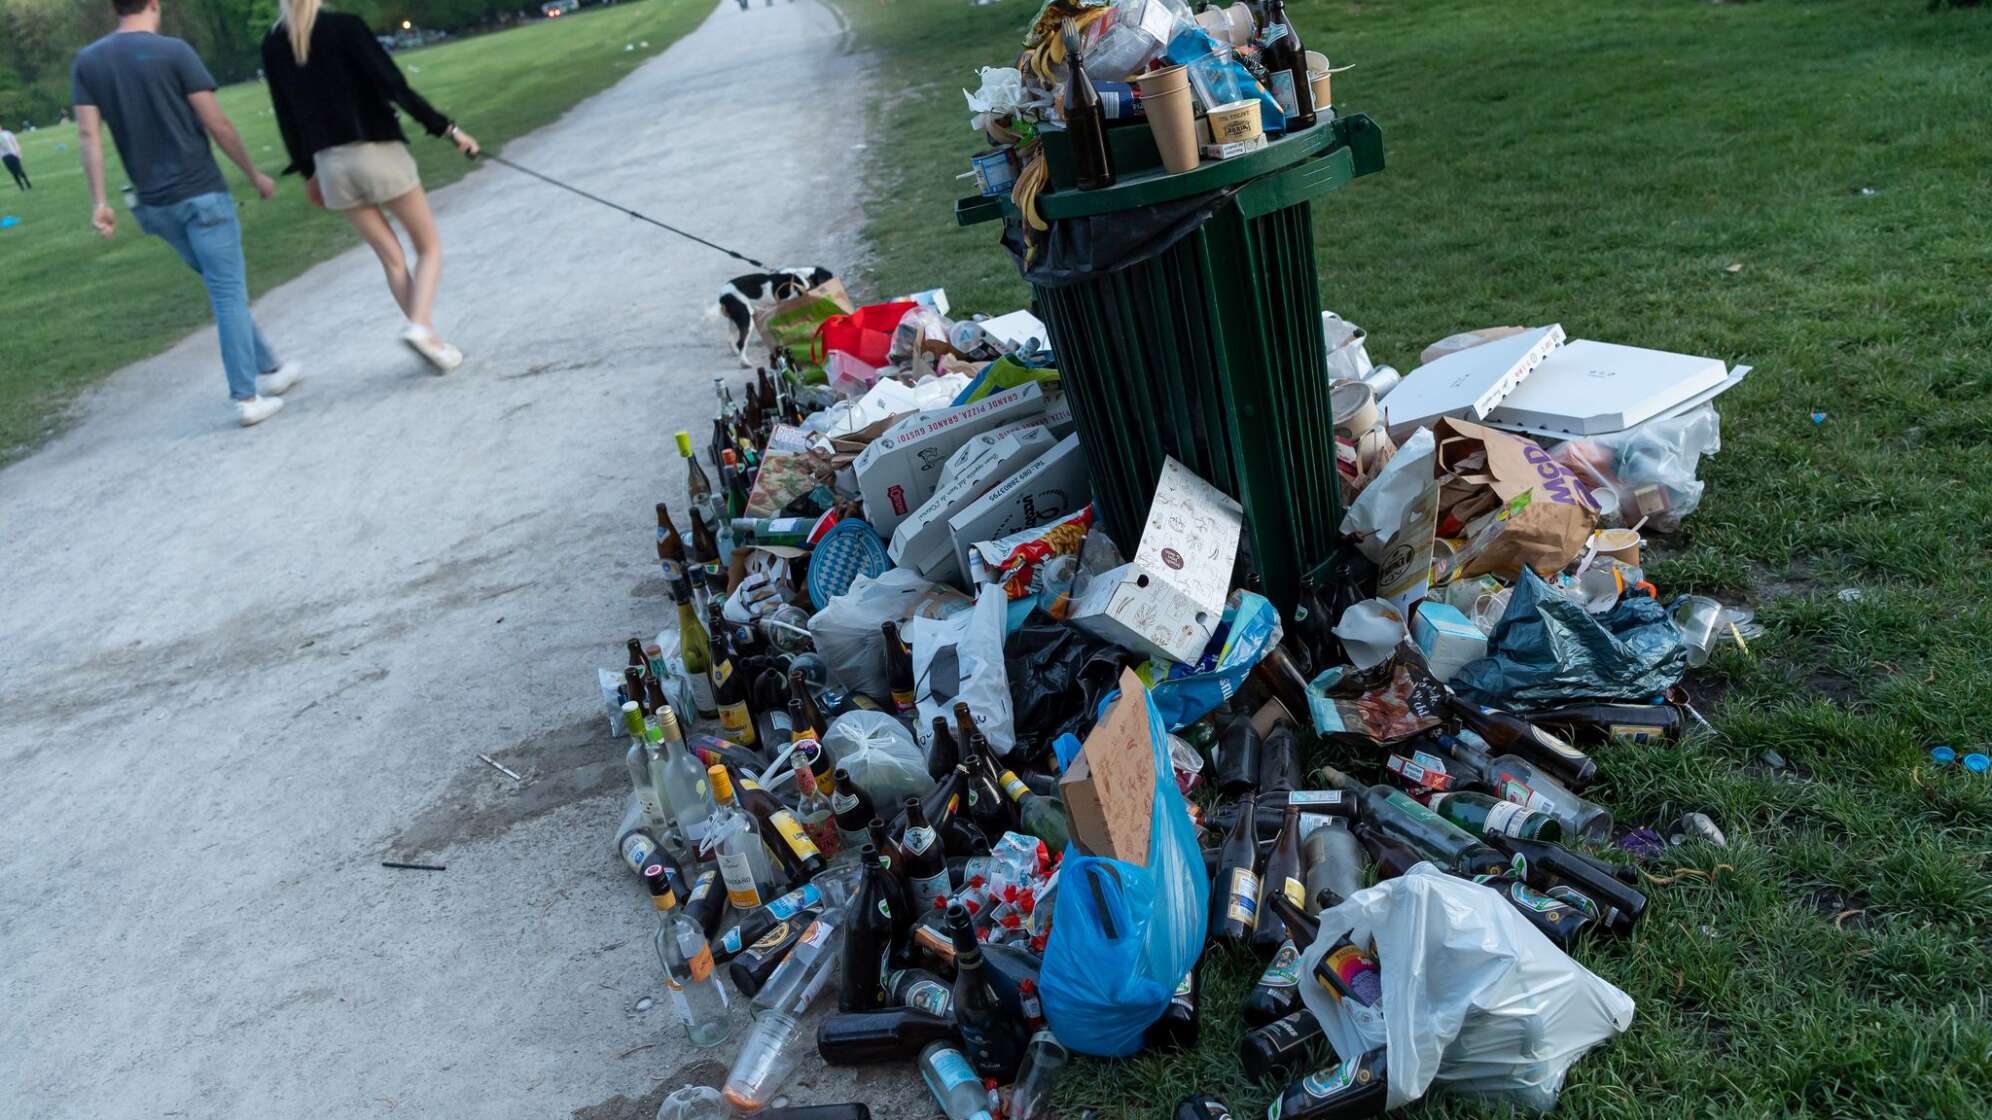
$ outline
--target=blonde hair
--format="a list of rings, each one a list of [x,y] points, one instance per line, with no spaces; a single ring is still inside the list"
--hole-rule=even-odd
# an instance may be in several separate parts
[[[312,32],[320,5],[320,0],[282,0],[282,22],[286,24],[289,38],[296,61],[301,66],[307,63]]]

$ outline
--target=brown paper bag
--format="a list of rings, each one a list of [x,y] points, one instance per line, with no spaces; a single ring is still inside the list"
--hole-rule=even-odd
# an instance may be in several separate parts
[[[821,285],[795,297],[777,302],[755,313],[754,325],[771,353],[790,347],[799,348],[799,356],[806,359],[809,351],[808,345],[818,324],[833,315],[852,313],[856,308],[841,281],[834,277]]]
[[[1597,523],[1598,512],[1583,483],[1531,439],[1456,419],[1441,419],[1433,425],[1441,477],[1441,516],[1446,525],[1463,522],[1497,507],[1504,509],[1501,517],[1475,536],[1461,557],[1460,575],[1490,573],[1513,580],[1524,563],[1545,577],[1564,566],[1581,551]]]

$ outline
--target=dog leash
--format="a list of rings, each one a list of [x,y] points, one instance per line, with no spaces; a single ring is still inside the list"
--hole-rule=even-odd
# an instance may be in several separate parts
[[[497,155],[481,152],[479,158],[487,159],[561,188],[655,226],[716,250],[726,255],[766,271],[771,268],[767,264],[679,228],[613,202]]]

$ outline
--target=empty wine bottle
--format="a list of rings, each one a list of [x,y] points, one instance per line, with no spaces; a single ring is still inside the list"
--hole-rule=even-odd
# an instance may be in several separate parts
[[[1208,938],[1215,940],[1246,943],[1254,932],[1260,896],[1258,869],[1258,853],[1253,820],[1255,794],[1247,792],[1242,800],[1239,818],[1221,847],[1218,870],[1211,895],[1211,910]]]
[[[1081,53],[1068,45],[1069,76],[1066,89],[1064,109],[1077,186],[1082,190],[1100,189],[1113,186],[1116,178],[1113,157],[1107,134],[1105,106],[1093,80],[1086,70]]]
[[[1283,827],[1265,863],[1251,944],[1254,950],[1263,957],[1270,957],[1284,948],[1290,949],[1292,940],[1286,925],[1277,912],[1268,912],[1266,895],[1282,892],[1296,906],[1305,907],[1306,895],[1302,874],[1299,807],[1290,803],[1285,811]],[[1284,1008],[1264,1021],[1279,1017],[1292,1008]]]
[[[1612,827],[1612,816],[1607,809],[1576,794],[1555,780],[1545,769],[1515,754],[1492,755],[1485,740],[1468,730],[1456,735],[1437,735],[1433,741],[1451,762],[1472,773],[1474,780],[1499,797],[1555,818],[1567,834],[1593,844],[1608,840]]]
[[[893,897],[885,881],[889,877],[875,849],[867,845],[860,853],[860,865],[863,869],[859,888],[847,911],[839,1008],[844,1011],[872,1010],[884,1005],[884,980],[893,946],[894,932]]]
[[[1444,695],[1445,706],[1459,721],[1497,749],[1519,754],[1543,767],[1573,789],[1580,789],[1596,777],[1596,763],[1588,755],[1525,719],[1505,711],[1481,707],[1447,691]]]
[[[960,1046],[944,1042],[933,1042],[922,1051],[918,1062],[922,1078],[939,1104],[946,1120],[990,1120],[989,1098],[980,1078]]]
[[[1014,771],[1004,770],[1001,776],[1003,787],[1014,802],[1022,831],[1041,839],[1052,853],[1063,853],[1069,844],[1069,828],[1061,800],[1033,792]]]
[[[887,1002],[894,1005],[920,1011],[946,1019],[952,1017],[952,987],[937,974],[923,969],[908,968],[895,970],[886,977],[885,986]]]
[[[1148,1047],[1161,1050],[1186,1050],[1195,1046],[1200,1034],[1200,977],[1202,962],[1202,958],[1181,978],[1161,1016],[1146,1030],[1145,1042]]]
[[[1470,791],[1449,791],[1430,795],[1426,802],[1429,808],[1462,829],[1487,837],[1501,835],[1548,841],[1561,840],[1562,828],[1559,822],[1545,813],[1534,811],[1513,802]]]
[[[1231,797],[1258,787],[1263,756],[1263,740],[1248,716],[1240,715],[1231,720],[1222,730],[1215,753],[1211,781],[1222,795]]]
[[[729,966],[729,974],[737,991],[751,999],[778,967],[782,964],[803,935],[820,916],[820,910],[807,909],[787,918],[766,932],[733,960]]]
[[[1268,1111],[1268,1116],[1277,1120],[1360,1120],[1383,1115],[1387,1105],[1387,1065],[1385,1048],[1378,1048],[1314,1073],[1288,1086]]]
[[[1330,823],[1314,829],[1302,842],[1303,858],[1307,868],[1304,878],[1305,908],[1311,915],[1323,908],[1335,905],[1363,887],[1365,860],[1361,846],[1348,826],[1331,817]]]
[[[1247,1076],[1255,1081],[1293,1077],[1301,1070],[1314,1065],[1321,1052],[1333,1053],[1320,1022],[1310,1011],[1302,1008],[1284,1017],[1247,1032],[1241,1039],[1239,1053],[1240,1065]]]
[[[955,1027],[950,1020],[918,1010],[894,1008],[888,1009],[832,1014],[821,1021],[817,1034],[817,1048],[822,1060],[829,1064],[845,1066],[914,1059],[929,1045],[934,1043],[959,1044]]]
[[[1021,1018],[1005,1012],[990,982],[982,949],[965,908],[958,903],[948,906],[947,919],[955,950],[956,975],[953,992],[953,1016],[969,1061],[980,1076],[996,1078],[999,1083],[1009,1083],[1017,1072],[1027,1040]]]
[[[696,1047],[712,1047],[724,1042],[731,1035],[726,994],[713,973],[714,963],[706,939],[698,925],[677,908],[677,898],[670,885],[671,876],[660,862],[646,870],[646,884],[660,922],[652,941],[665,975],[665,986],[689,1040]]]

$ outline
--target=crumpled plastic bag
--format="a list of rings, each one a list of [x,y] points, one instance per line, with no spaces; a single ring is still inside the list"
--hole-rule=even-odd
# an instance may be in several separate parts
[[[937,717],[952,719],[954,703],[967,703],[977,725],[998,758],[1008,758],[1014,745],[1011,701],[1003,651],[1008,611],[1007,595],[1001,585],[982,585],[971,610],[946,619],[914,618],[907,632],[913,655],[918,713],[914,729],[923,750],[931,749],[933,720]]]
[[[1344,652],[1357,671],[1369,670],[1389,659],[1407,634],[1405,616],[1385,600],[1373,598],[1355,604],[1344,611],[1332,632],[1340,641]]]
[[[910,570],[893,568],[874,579],[860,575],[845,594],[836,598],[810,618],[808,628],[816,648],[844,688],[883,700],[891,698],[884,662],[883,621],[895,621],[904,632],[911,618],[945,618],[969,610],[973,602],[953,588],[929,582]]]
[[[1712,401],[1672,418],[1656,418],[1617,433],[1571,439],[1553,449],[1550,456],[1576,474],[1609,510],[1609,524],[1628,526],[1645,519],[1642,531],[1671,532],[1698,507],[1705,485],[1694,477],[1700,457],[1720,451],[1720,419]]]
[[[1433,1090],[1503,1099],[1528,1109],[1553,1110],[1568,1068],[1592,1048],[1629,1029],[1636,1005],[1627,994],[1568,958],[1494,891],[1420,862],[1403,875],[1360,891],[1320,914],[1320,937],[1300,955],[1301,996],[1338,1054],[1355,1055],[1386,1044],[1388,1059],[1388,1108],[1399,1108]],[[1314,979],[1314,966],[1346,931],[1358,947],[1372,946],[1381,971],[1380,1016],[1358,1013]]]
[[[934,786],[924,754],[904,725],[887,713],[860,709],[847,712],[833,720],[823,736],[823,748],[878,807],[899,805],[905,797],[923,795]]]
[[[1529,709],[1593,699],[1645,701],[1679,681],[1688,667],[1688,654],[1680,630],[1664,608],[1647,594],[1627,594],[1611,610],[1592,616],[1583,605],[1556,591],[1524,566],[1505,611],[1489,635],[1489,655],[1466,663],[1450,682],[1455,692],[1483,705]]]
[[[1117,685],[1122,653],[1115,645],[1094,638],[1039,611],[1033,611],[1006,641],[1005,654],[1016,735],[1015,758],[1039,758],[1051,742],[1063,734],[1084,735],[1100,700]]]
[[[1235,694],[1252,668],[1282,639],[1283,630],[1278,611],[1262,596],[1237,588],[1229,596],[1218,628],[1195,664],[1183,664],[1152,658],[1138,669],[1169,731],[1177,731],[1200,719]]]

